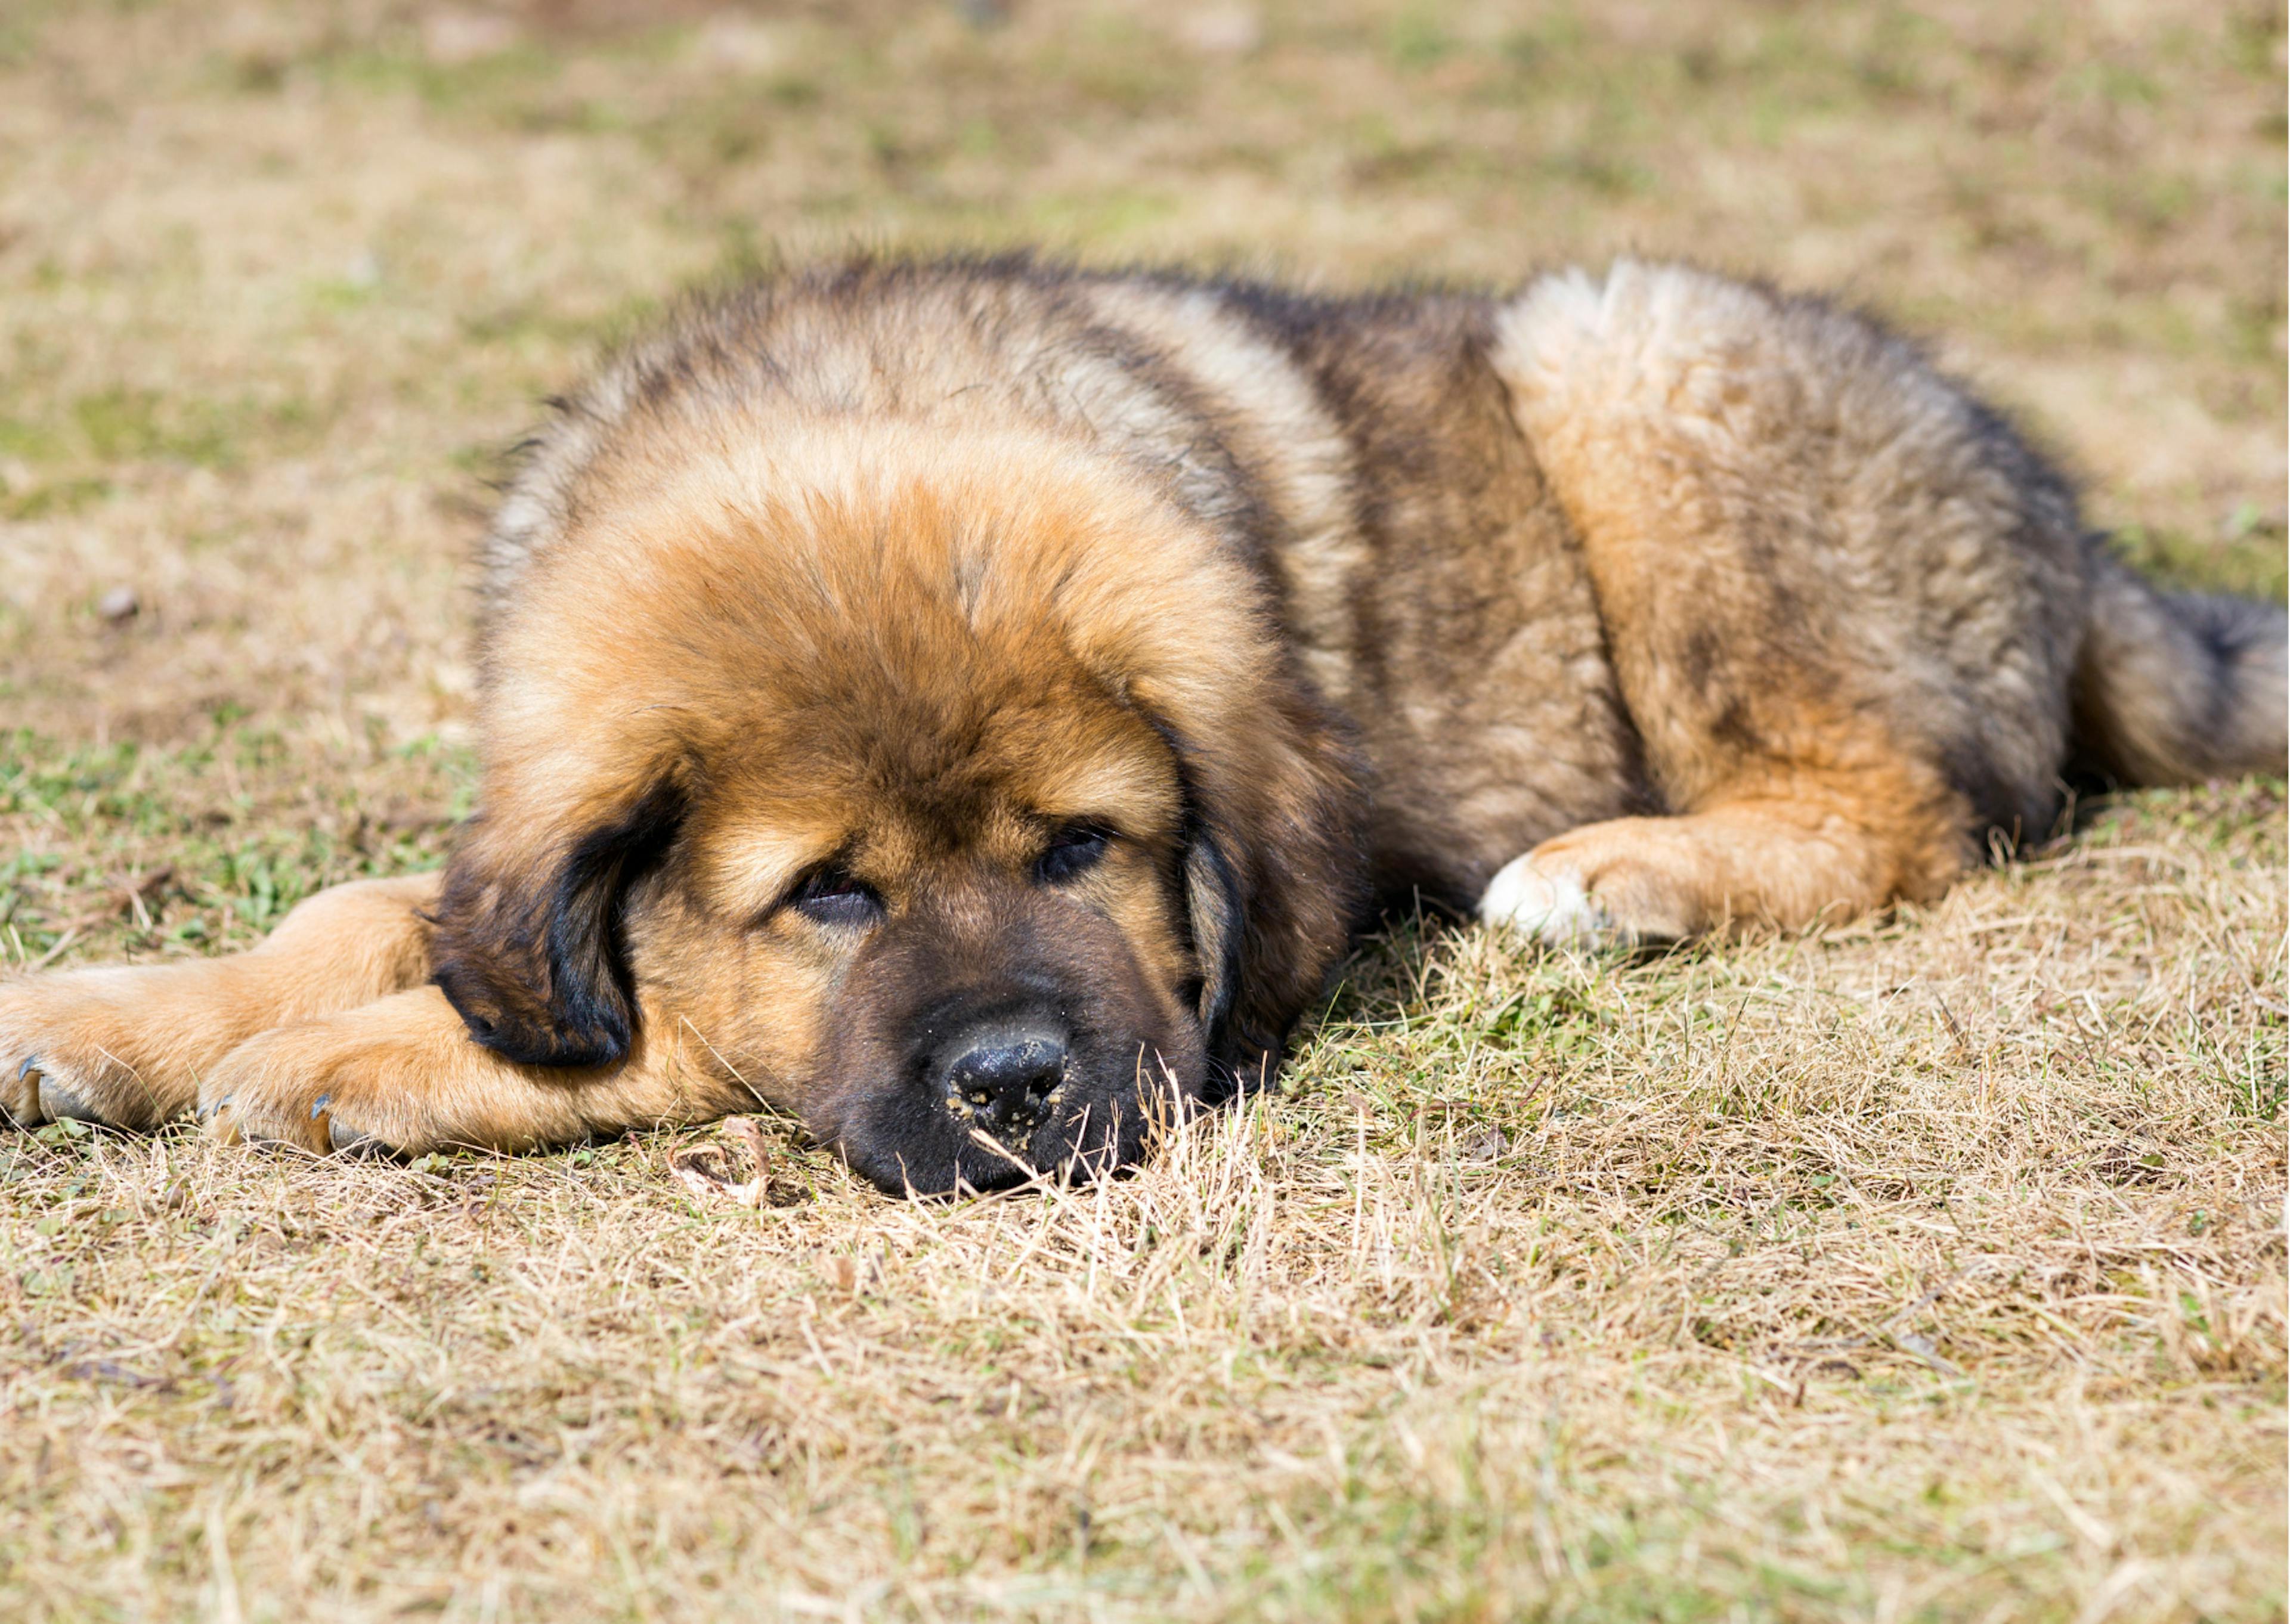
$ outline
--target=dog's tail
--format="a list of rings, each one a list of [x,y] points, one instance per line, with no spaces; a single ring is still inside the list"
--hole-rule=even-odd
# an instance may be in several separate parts
[[[2282,774],[2290,754],[2290,622],[2281,609],[2232,597],[2163,593],[2120,562],[2097,554],[2088,623],[2075,678],[2075,729],[2078,754],[2086,764],[2130,785],[2169,785],[2248,773]]]

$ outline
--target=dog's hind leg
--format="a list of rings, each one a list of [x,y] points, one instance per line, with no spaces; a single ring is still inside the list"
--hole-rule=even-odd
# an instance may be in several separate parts
[[[1518,928],[1559,946],[1641,945],[1758,927],[1798,928],[1826,919],[1844,920],[1900,899],[1935,896],[1961,865],[1960,839],[1944,818],[1917,815],[1917,797],[1907,788],[1898,802],[1872,798],[1868,784],[1799,774],[1788,783],[1745,784],[1715,795],[1698,810],[1676,817],[1627,818],[1588,824],[1543,843],[1500,870],[1484,892],[1478,909],[1486,923]]]
[[[100,967],[50,973],[0,988],[0,1111],[21,1126],[71,1116],[130,1128],[149,1128],[193,1108],[206,1072],[244,1040],[269,1028],[369,1003],[424,982],[430,972],[428,909],[438,894],[436,874],[338,884],[303,901],[257,948],[234,956],[159,965]]]
[[[1639,736],[1651,786],[1676,816],[1596,822],[1547,841],[1500,871],[1481,899],[1481,915],[1555,940],[1654,941],[1760,924],[1787,928],[1939,894],[1976,857],[1982,831],[2040,837],[2054,817],[2085,596],[2087,553],[2070,493],[2004,426],[1898,342],[1853,316],[1678,268],[1621,263],[1603,278],[1546,277],[1503,310],[1492,357],[1517,419],[1569,520],[1596,596],[1617,686]]]

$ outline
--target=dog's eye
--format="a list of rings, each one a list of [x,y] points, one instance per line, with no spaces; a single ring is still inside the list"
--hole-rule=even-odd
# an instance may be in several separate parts
[[[815,922],[826,924],[861,925],[872,924],[883,912],[882,900],[872,889],[832,863],[814,871],[803,880],[788,899],[792,906]]]
[[[1036,865],[1037,876],[1044,883],[1056,884],[1077,876],[1096,864],[1105,854],[1110,837],[1105,830],[1093,826],[1072,825],[1059,831]]]

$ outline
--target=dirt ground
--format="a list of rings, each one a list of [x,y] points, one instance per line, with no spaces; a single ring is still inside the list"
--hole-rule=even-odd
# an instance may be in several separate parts
[[[676,1176],[669,1157],[718,1133],[654,1134],[543,1157],[343,1165],[60,1125],[0,1140],[0,1615],[13,1619],[1443,1619],[2265,1620],[2285,1616],[2285,811],[2279,780],[2117,797],[1929,909],[1749,947],[1635,962],[1543,957],[1461,926],[1402,920],[1357,960],[1277,1096],[1197,1124],[1143,1175],[1093,1190],[944,1205],[886,1202],[773,1120],[758,1200]],[[744,10],[589,0],[485,8],[0,0],[0,965],[220,951],[326,882],[434,864],[471,795],[468,561],[500,458],[548,394],[684,284],[842,246],[1042,244],[1092,260],[1178,259],[1348,287],[1405,277],[1492,284],[1629,246],[1842,292],[1919,334],[2080,472],[2123,548],[2174,579],[2281,598],[2285,577],[2285,48],[2278,7],[2231,0],[1752,3],[823,4]]]

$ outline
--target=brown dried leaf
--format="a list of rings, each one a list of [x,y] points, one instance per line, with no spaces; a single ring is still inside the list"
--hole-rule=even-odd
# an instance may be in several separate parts
[[[686,1146],[671,1152],[668,1161],[671,1172],[695,1198],[710,1203],[727,1199],[750,1208],[763,1205],[768,1181],[761,1162],[751,1162],[755,1176],[744,1179],[740,1175],[748,1170],[730,1148],[718,1143]]]
[[[754,1118],[747,1116],[731,1116],[721,1123],[721,1132],[725,1139],[744,1152],[751,1177],[759,1183],[768,1181],[772,1162],[760,1126]]]

